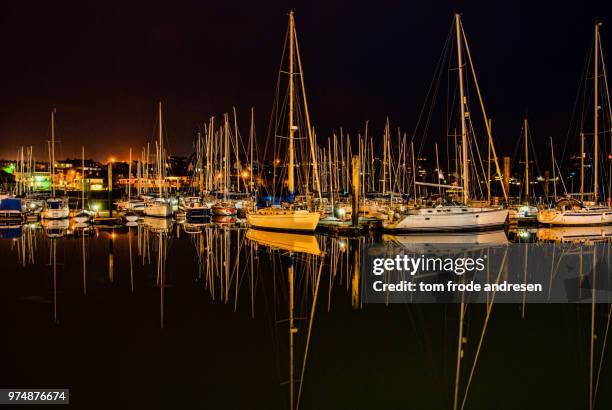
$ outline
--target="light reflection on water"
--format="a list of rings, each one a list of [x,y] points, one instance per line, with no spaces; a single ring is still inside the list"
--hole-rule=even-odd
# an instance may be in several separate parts
[[[529,305],[465,306],[462,312],[460,305],[362,305],[359,250],[366,244],[384,241],[410,246],[426,243],[502,244],[512,242],[598,242],[610,240],[612,228],[527,228],[509,231],[440,235],[380,235],[354,238],[252,231],[222,222],[204,225],[177,223],[170,220],[148,219],[133,226],[101,227],[79,226],[64,220],[1,228],[0,252],[3,256],[2,316],[11,336],[2,340],[4,369],[1,386],[71,386],[82,403],[90,400],[96,386],[107,385],[109,398],[140,407],[182,403],[183,408],[201,405],[235,408],[385,408],[410,405],[419,408],[487,407],[507,390],[513,394],[496,408],[540,407],[551,408],[583,408],[595,389],[598,407],[612,402],[610,365],[602,354],[609,323],[609,306],[590,307]],[[590,341],[594,339],[594,360],[590,356]],[[458,341],[459,322],[464,325]],[[591,338],[591,323],[597,327]]]

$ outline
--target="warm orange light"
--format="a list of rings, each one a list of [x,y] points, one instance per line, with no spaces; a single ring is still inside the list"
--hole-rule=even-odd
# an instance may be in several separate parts
[[[242,175],[243,178],[247,178],[249,175],[250,174],[246,171],[243,171],[241,175]]]
[[[277,158],[275,161],[275,164],[279,164],[280,162],[279,158],[278,160]]]

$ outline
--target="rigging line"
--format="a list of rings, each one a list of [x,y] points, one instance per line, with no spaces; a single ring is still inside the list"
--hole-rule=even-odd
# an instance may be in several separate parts
[[[612,104],[611,106],[609,91],[607,75],[607,68],[606,68],[601,39],[599,39],[599,49],[601,56],[601,66],[603,81],[603,86],[605,90],[605,102],[607,102],[607,108],[606,112],[608,121],[608,128],[612,123]],[[608,178],[609,182],[608,183],[608,198],[612,196],[612,163],[610,166]],[[607,144],[609,141],[612,145],[612,134],[610,141],[604,138],[604,144]],[[612,147],[609,147],[609,151]],[[604,121],[606,118],[604,116]]]
[[[594,393],[594,398],[598,397],[597,396],[598,389],[601,373],[603,367],[605,351],[606,347],[609,330],[612,317],[612,304],[609,308],[608,314],[605,333],[604,332],[604,337],[602,347],[602,351],[600,357],[595,386]]]
[[[482,188],[482,180],[481,175],[487,175],[486,171],[484,167],[482,156],[480,152],[478,141],[476,140],[476,136],[475,131],[473,127],[473,122],[469,121],[473,144],[476,148],[476,152],[478,155],[478,162],[481,167],[482,174],[478,173],[477,166],[475,159],[473,165],[478,184],[478,187],[480,191],[481,199],[484,195]],[[473,158],[475,158],[473,152],[472,144],[470,142],[470,149]]]
[[[533,162],[535,163],[536,169],[540,177],[543,174],[541,169],[540,166],[538,159],[537,151],[533,142],[533,138],[529,138],[529,143],[532,153]],[[528,136],[532,136],[531,130],[531,126],[528,125]]]
[[[511,159],[512,157],[511,165],[511,169],[515,168],[516,163],[514,159],[518,159],[518,163],[520,164],[520,160],[523,159],[523,154],[522,149],[519,155],[519,151],[520,147],[522,144],[524,128],[524,122],[522,121],[522,125],[521,126],[519,135],[516,141],[515,147]]]
[[[452,44],[451,40],[452,34],[452,24],[447,37],[447,38],[436,66],[432,80],[430,84],[428,92],[416,125],[410,142],[413,143],[418,134],[418,130],[425,107],[429,105],[425,123],[420,138],[420,143],[417,156],[421,154],[425,144],[425,138],[429,131],[435,107],[435,102],[437,98],[442,80],[443,67],[446,65],[446,61],[450,59],[449,44]],[[431,94],[431,89],[433,86],[433,94]]]
[[[468,394],[474,374],[476,366],[480,353],[489,321],[496,293],[494,292],[491,299],[491,302],[487,304],[487,307],[485,319],[476,351],[474,360],[471,368],[469,377],[466,386],[462,403],[460,409],[462,410],[465,406],[467,399]],[[496,284],[499,282],[507,256],[508,248],[506,247],[504,251],[504,255],[500,266],[496,280]]]
[[[424,143],[423,141],[428,130],[434,108],[434,104],[439,88],[441,82],[442,72],[442,68],[446,59],[453,30],[453,25],[451,24],[450,28],[440,55],[434,69],[434,74],[430,82],[424,103],[419,113],[418,119],[412,134],[411,143],[412,143],[418,134],[420,124],[429,101],[429,109],[426,118],[427,118],[425,126],[423,127],[423,131],[421,139],[421,144],[419,148],[419,154]]]
[[[593,44],[592,42],[585,61],[583,67],[581,78],[579,82],[578,87],[576,92],[576,96],[572,110],[572,113],[568,127],[562,153],[561,154],[561,159],[565,158],[568,143],[570,135],[573,131],[572,127],[577,111],[578,104],[581,94],[581,90],[583,94],[586,89],[586,79],[588,71],[590,67],[590,61],[593,54]],[[585,114],[581,113],[582,117],[580,122],[581,124],[578,129],[582,128],[582,124],[584,123],[584,115]],[[584,101],[586,97],[583,97],[583,107],[584,105]]]
[[[470,49],[468,44],[467,37],[462,25],[461,23],[460,29],[464,40],[465,48],[467,54],[470,67],[478,97],[482,114],[484,120],[491,149],[491,153],[495,161],[495,166],[497,175],[500,180],[502,191],[506,200],[508,199],[508,194],[505,189],[503,182],[502,174],[497,160],[498,156],[495,147],[491,131],[482,96],[476,75],[476,71],[472,59]]]
[[[277,78],[273,103],[269,121],[265,147],[263,158],[265,159],[267,156],[267,149],[269,145],[269,140],[272,134],[273,124],[277,126],[279,124],[274,122],[275,115],[278,103],[278,97],[280,92],[281,80],[281,73],[287,49],[287,45],[289,38],[289,27],[285,34],[283,45],[283,50],[281,54]],[[273,128],[276,129],[276,127]],[[276,133],[273,134],[276,135]]]
[[[301,87],[303,104],[304,104],[305,115],[305,119],[307,126],[308,135],[310,146],[310,151],[311,159],[316,162],[316,155],[315,153],[316,141],[314,137],[309,114],[308,109],[304,78],[299,46],[297,32],[294,24],[293,28],[298,68],[301,74],[299,75]],[[313,170],[316,187],[320,203],[321,207],[323,203],[321,192],[321,185],[317,167],[315,166]]]

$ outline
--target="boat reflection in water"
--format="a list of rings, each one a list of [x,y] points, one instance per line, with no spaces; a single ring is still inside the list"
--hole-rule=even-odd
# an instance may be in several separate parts
[[[220,215],[216,215],[211,218],[211,219],[213,223],[220,226],[225,225],[232,225],[236,223],[237,222],[237,218],[234,214],[234,216],[226,215],[227,216]]]
[[[564,226],[562,227],[539,228],[537,231],[537,239],[541,242],[568,243],[597,242],[612,242],[612,226]]]
[[[0,239],[13,239],[20,238],[23,233],[22,226],[20,222],[19,224],[4,224],[0,225]]]
[[[165,218],[149,217],[145,216],[143,219],[143,224],[147,229],[149,231],[155,233],[167,233],[172,230],[174,224],[173,220],[169,218]]]
[[[287,325],[289,366],[288,377],[288,407],[292,409],[300,407],[309,351],[311,342],[312,331],[324,263],[323,258],[324,254],[320,249],[317,239],[314,235],[263,231],[251,229],[246,234],[247,239],[257,247],[261,246],[269,249],[267,255],[271,260],[278,260],[278,264],[271,262],[269,266],[282,268],[286,265],[286,275],[277,275],[272,271],[274,281],[280,287],[274,286],[275,294],[275,300],[280,301],[286,300],[287,310],[282,309],[282,303],[280,312],[275,312],[275,322],[279,333]],[[277,294],[275,289],[287,289],[286,293]],[[283,347],[279,344],[279,355],[283,356]],[[298,325],[300,320],[306,320],[303,326]],[[301,350],[301,359],[295,356]],[[282,317],[288,313],[288,318]]]
[[[477,245],[483,244],[487,245],[491,244],[496,245],[503,244],[507,244],[508,240],[505,231],[500,230],[496,231],[464,232],[452,233],[403,235],[384,235],[385,238],[394,240],[398,243],[408,245],[419,245],[423,246],[439,244],[454,244]]]
[[[144,216],[142,225],[138,226],[138,249],[144,266],[151,266],[151,252],[156,256],[154,264],[156,268],[154,286],[159,287],[159,318],[160,328],[164,328],[165,287],[166,289],[166,264],[169,239],[173,230],[174,224],[172,219],[164,218],[148,217]],[[132,290],[134,285],[133,272],[132,251],[131,228],[129,228],[128,235],[130,272],[130,282]]]
[[[42,225],[48,238],[54,239],[62,237],[66,235],[70,226],[70,219],[42,219]]]
[[[424,253],[445,245],[459,249],[504,246],[509,242],[503,231],[453,234],[342,237],[250,230],[231,225],[173,223],[166,219],[146,218],[135,227],[106,229],[94,226],[82,229],[63,226],[64,236],[48,236],[48,224],[23,224],[20,235],[0,240],[0,250],[16,257],[9,258],[2,293],[8,309],[54,343],[66,343],[67,336],[82,329],[86,342],[78,341],[61,359],[79,366],[85,352],[109,349],[107,341],[128,337],[133,343],[112,345],[112,354],[123,355],[127,352],[139,363],[148,361],[153,353],[163,362],[176,363],[179,369],[210,369],[201,376],[206,383],[229,383],[235,376],[222,373],[226,368],[244,365],[249,379],[257,375],[252,387],[267,394],[266,398],[277,402],[268,408],[318,408],[321,403],[321,394],[338,408],[346,396],[320,392],[320,381],[331,376],[326,358],[333,355],[337,363],[350,363],[360,356],[359,366],[338,368],[352,386],[374,371],[398,372],[410,361],[415,381],[424,373],[453,375],[418,392],[411,397],[420,407],[451,408],[453,403],[435,397],[458,388],[458,404],[483,404],[481,393],[472,395],[470,388],[481,390],[495,369],[488,364],[506,355],[509,346],[528,356],[530,350],[541,349],[546,365],[537,376],[564,372],[565,377],[582,377],[586,362],[567,358],[568,350],[577,355],[594,352],[594,363],[589,365],[595,385],[600,364],[609,365],[608,355],[600,362],[610,306],[581,304],[578,316],[575,306],[499,305],[495,299],[485,305],[371,305],[363,298],[365,282],[361,274],[363,249],[367,245],[384,241]],[[550,265],[551,279],[557,275],[559,258],[573,258],[586,282],[593,263],[602,260],[594,247],[553,244],[556,254]],[[137,373],[147,387],[169,370],[163,366],[146,373],[122,358],[121,365]],[[222,402],[239,409],[249,406],[238,397],[228,400],[226,393],[213,392],[202,402],[216,408]],[[535,343],[522,347],[526,324],[532,337],[550,337],[555,343]],[[538,231],[535,240],[544,241],[562,231],[567,238],[573,229],[549,229]],[[569,329],[594,345],[575,347],[575,341],[563,339]],[[170,388],[200,389],[181,378],[163,382]],[[610,237],[612,227],[597,227],[598,231],[586,231],[589,237]],[[373,393],[353,389],[352,408]],[[572,403],[582,402],[587,388],[571,390]],[[491,274],[503,281],[504,271],[491,261]],[[385,382],[376,385],[377,389],[401,391]],[[536,254],[527,252],[519,264],[528,268],[527,256]],[[600,386],[608,382],[607,373],[602,372]],[[41,355],[53,350],[43,343]],[[210,352],[219,352],[220,359],[211,358]],[[14,332],[20,343],[27,339]],[[595,335],[587,339],[591,325]],[[539,325],[545,313],[546,326]],[[244,382],[239,388],[252,388]],[[361,359],[373,354],[374,360]]]
[[[292,252],[304,253],[318,256],[322,255],[317,239],[314,235],[288,233],[258,230],[254,229],[249,229],[246,234],[246,238],[259,244],[275,249],[280,249]]]
[[[398,244],[413,252],[423,253],[432,252],[436,253],[451,250],[454,252],[461,252],[468,249],[473,250],[498,245],[504,245],[509,243],[505,231],[501,230],[497,231],[465,232],[452,233],[403,235],[382,235],[385,242]]]

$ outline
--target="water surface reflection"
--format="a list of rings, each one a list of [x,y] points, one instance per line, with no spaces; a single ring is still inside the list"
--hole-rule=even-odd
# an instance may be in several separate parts
[[[102,407],[117,402],[138,407],[321,408],[487,408],[494,402],[497,408],[586,408],[590,394],[595,397],[595,408],[606,408],[612,401],[610,389],[611,368],[605,352],[612,309],[607,305],[405,305],[370,305],[362,303],[361,250],[368,243],[396,243],[420,253],[433,244],[466,244],[482,246],[504,246],[510,242],[548,241],[587,244],[609,240],[611,232],[602,227],[579,235],[570,229],[536,229],[455,235],[338,237],[265,232],[245,229],[226,221],[197,224],[150,218],[132,226],[109,227],[48,223],[0,228],[0,251],[3,255],[2,316],[9,335],[2,339],[2,386],[71,386],[74,403],[88,403],[102,385],[108,393],[97,401]]]

